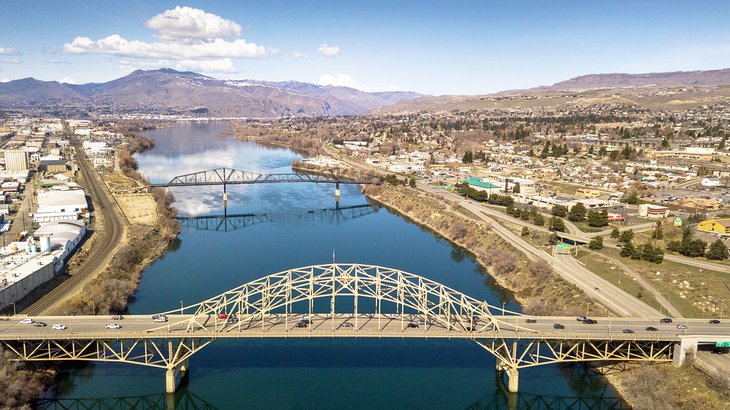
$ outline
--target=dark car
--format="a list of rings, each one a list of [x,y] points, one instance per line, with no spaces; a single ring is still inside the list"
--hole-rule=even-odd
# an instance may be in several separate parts
[[[713,319],[709,321],[709,324],[719,324],[721,323],[720,320],[714,319]]]
[[[417,328],[420,326],[417,323],[411,322],[407,324],[407,327],[410,328]]]
[[[122,320],[123,318],[123,316],[121,315],[115,315],[110,319],[115,320]]]
[[[227,323],[233,324],[238,322],[238,318],[232,316],[227,319]]]
[[[623,331],[622,332],[626,334],[630,334],[634,333],[634,331],[630,329],[623,329]]]
[[[535,318],[531,317],[526,319],[526,323],[537,323],[537,320]]]
[[[43,322],[37,321],[33,323],[34,328],[35,327],[43,327],[47,326],[47,324]]]
[[[650,331],[654,332],[659,330],[658,329],[654,327],[650,326],[645,328],[646,331]]]
[[[669,324],[673,322],[671,318],[662,318],[661,320],[660,318],[660,323],[667,324]]]
[[[597,321],[593,319],[586,319],[586,320],[582,322],[585,324],[597,324]]]
[[[297,322],[296,327],[299,328],[304,328],[308,327],[308,323],[302,322]]]
[[[557,323],[556,322],[553,326],[554,329],[556,329],[560,330],[565,328],[565,326],[561,324]]]

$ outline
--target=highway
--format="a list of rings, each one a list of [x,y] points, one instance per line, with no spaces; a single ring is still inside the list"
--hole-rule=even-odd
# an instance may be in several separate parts
[[[305,314],[268,314],[263,321],[257,316],[241,316],[241,320],[236,323],[230,323],[213,315],[168,315],[168,323],[155,323],[150,315],[127,315],[121,320],[113,321],[110,316],[36,316],[32,319],[48,324],[44,327],[18,323],[25,315],[12,316],[0,318],[0,340],[43,340],[54,339],[69,340],[137,338],[171,338],[184,336],[210,338],[287,337],[329,337],[432,338],[516,338],[554,340],[621,340],[678,341],[685,337],[697,338],[703,343],[707,344],[730,339],[730,322],[712,325],[705,319],[688,319],[668,324],[660,323],[658,318],[630,318],[596,317],[597,324],[584,324],[572,316],[531,317],[520,315],[494,316],[499,329],[489,325],[489,318],[484,315],[471,331],[462,324],[470,319],[464,316],[462,323],[452,316],[448,330],[445,317],[430,317],[426,325],[414,326],[424,319],[422,315],[412,315],[336,314],[333,320],[330,314],[311,315],[311,326],[298,328],[297,324]],[[105,329],[108,323],[118,323],[121,329]],[[67,330],[52,330],[54,324],[67,325]],[[676,328],[679,323],[688,326],[685,330]],[[554,329],[555,323],[563,325],[564,329]],[[657,331],[648,331],[646,327],[654,327]],[[633,333],[624,333],[624,329],[629,329]],[[530,323],[533,318],[537,323]]]
[[[124,230],[124,222],[119,213],[115,211],[116,204],[107,191],[105,185],[98,174],[88,160],[78,140],[73,142],[85,190],[91,197],[93,202],[95,215],[101,214],[103,221],[103,229],[94,230],[94,242],[87,257],[79,267],[75,269],[75,273],[22,312],[35,315],[46,313],[68,298],[81,291],[88,281],[92,279],[106,267],[113,257],[115,248],[120,244]]]

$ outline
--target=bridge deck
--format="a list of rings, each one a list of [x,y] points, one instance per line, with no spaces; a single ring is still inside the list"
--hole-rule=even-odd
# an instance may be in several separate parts
[[[31,325],[18,323],[24,316],[16,316],[0,319],[0,340],[41,340],[132,339],[195,338],[312,338],[317,337],[360,338],[426,338],[493,339],[585,340],[678,341],[683,337],[699,337],[705,344],[727,339],[730,332],[730,323],[710,324],[704,319],[690,319],[681,322],[689,328],[685,330],[677,329],[676,324],[660,324],[657,319],[597,318],[598,323],[591,325],[577,322],[575,317],[537,317],[537,323],[527,323],[527,316],[505,316],[501,329],[497,330],[481,321],[470,331],[452,319],[451,329],[447,329],[446,322],[409,327],[408,323],[418,323],[419,315],[365,315],[337,314],[334,319],[325,314],[312,316],[312,325],[305,327],[296,327],[303,314],[277,315],[266,315],[263,321],[258,317],[242,318],[236,323],[229,323],[212,315],[196,316],[190,315],[168,315],[168,323],[153,322],[150,315],[127,315],[123,320],[114,322],[108,316],[34,317],[33,320],[45,322],[47,327],[35,327]],[[69,328],[65,330],[52,330],[52,324],[64,324]],[[107,323],[118,323],[122,329],[104,329]],[[565,329],[553,329],[555,323],[561,323]],[[655,327],[658,331],[645,331],[648,326]],[[635,333],[624,333],[623,329],[630,329]],[[193,318],[196,324],[191,326]]]

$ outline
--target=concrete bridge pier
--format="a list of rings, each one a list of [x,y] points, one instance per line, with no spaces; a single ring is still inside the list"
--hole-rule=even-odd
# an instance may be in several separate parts
[[[507,388],[510,393],[517,393],[519,384],[519,372],[517,368],[513,367],[499,359],[497,359],[497,367],[498,377],[502,378],[502,373],[506,374],[508,379]]]
[[[339,199],[341,195],[340,189],[339,182],[336,183],[335,196],[339,202]]]
[[[187,359],[176,366],[170,367],[166,370],[166,393],[171,394],[175,393],[176,390],[182,380],[187,374],[189,367]]]
[[[227,207],[227,203],[228,199],[227,190],[226,184],[223,184],[223,206],[226,207]]]
[[[680,343],[674,345],[673,358],[673,365],[676,367],[682,367],[689,358],[690,362],[696,356],[698,348],[698,339],[682,338]]]

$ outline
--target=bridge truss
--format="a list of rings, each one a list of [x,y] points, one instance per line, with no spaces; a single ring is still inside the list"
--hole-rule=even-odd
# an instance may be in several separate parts
[[[186,369],[188,359],[203,347],[219,338],[288,337],[338,337],[459,338],[472,340],[497,358],[497,369],[508,372],[511,391],[517,391],[518,369],[563,362],[594,361],[670,361],[674,352],[672,348],[680,340],[674,335],[654,335],[650,338],[618,333],[569,333],[558,331],[537,331],[520,322],[521,314],[492,306],[432,280],[396,269],[373,265],[333,263],[290,269],[260,278],[196,304],[165,312],[170,319],[168,323],[151,323],[148,316],[141,330],[134,330],[72,335],[55,332],[16,335],[0,332],[0,344],[19,359],[29,361],[54,360],[80,360],[130,363],[167,369],[169,393],[175,389],[175,374]],[[304,316],[321,324],[302,330],[297,324]],[[419,323],[418,330],[410,329],[412,323]],[[135,319],[129,316],[125,320],[125,326]],[[341,326],[349,320],[350,326]]]
[[[154,187],[185,187],[189,186],[226,185],[273,183],[316,183],[345,184],[375,184],[380,183],[380,177],[364,174],[351,169],[338,168],[322,169],[315,174],[299,173],[275,173],[265,174],[227,168],[219,168],[215,169],[202,171],[176,176],[166,183],[150,185]]]

